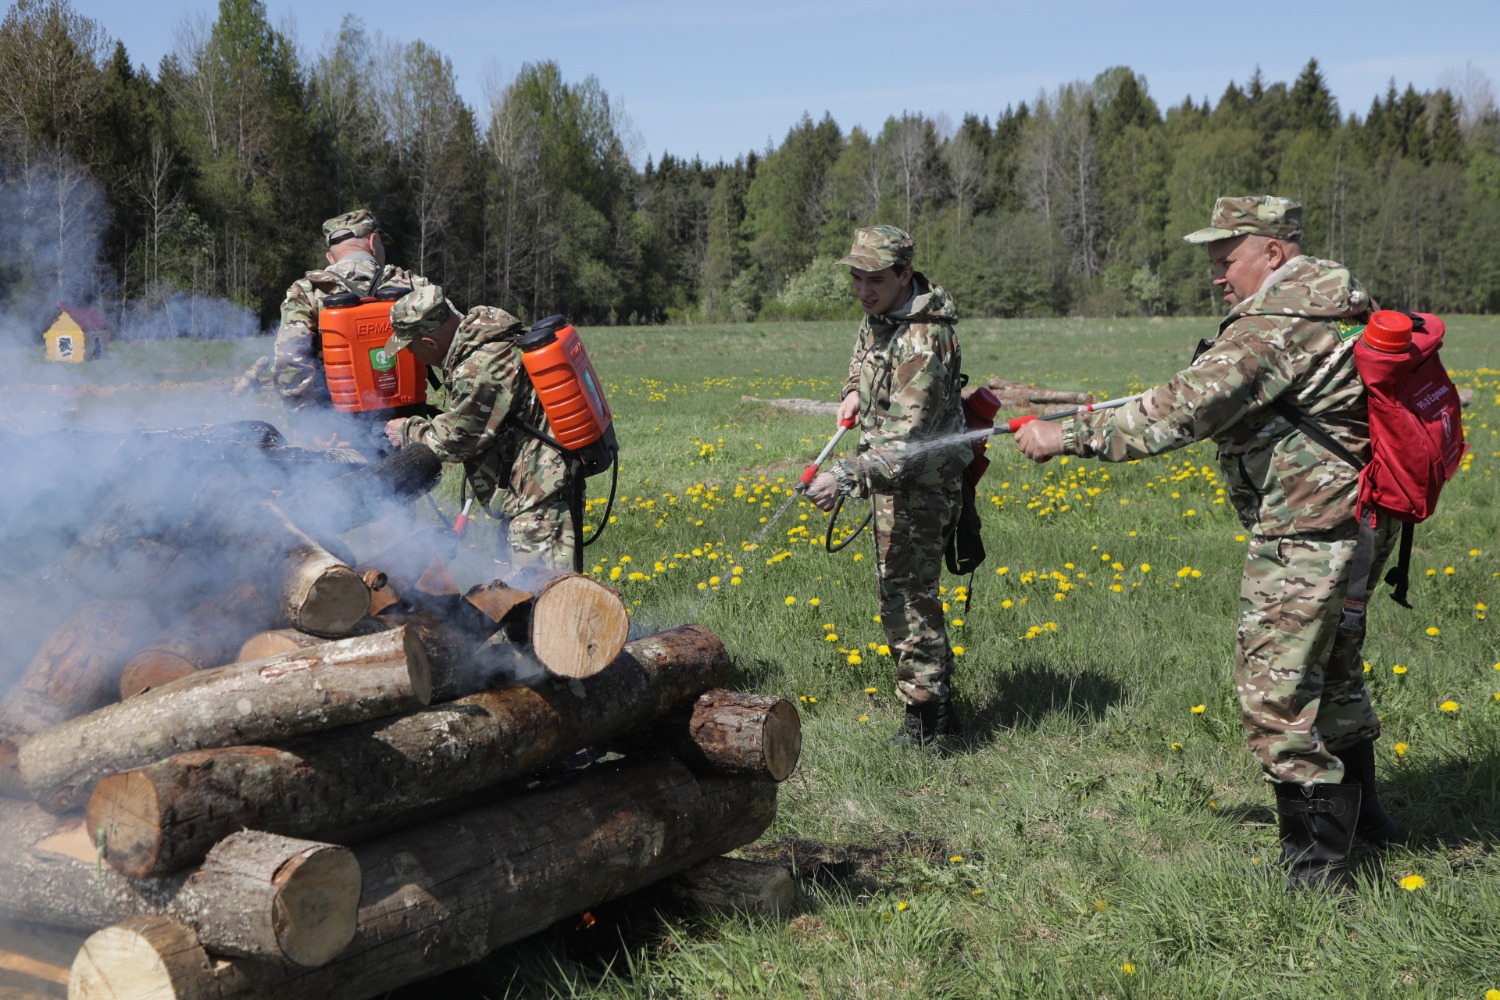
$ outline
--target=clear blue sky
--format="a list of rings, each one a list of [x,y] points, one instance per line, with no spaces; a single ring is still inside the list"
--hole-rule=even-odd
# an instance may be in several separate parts
[[[1008,106],[1122,63],[1146,77],[1150,93],[1164,109],[1188,97],[1216,102],[1231,79],[1243,85],[1259,65],[1265,80],[1291,83],[1310,57],[1317,59],[1342,112],[1363,115],[1390,80],[1432,90],[1469,66],[1483,74],[1500,97],[1500,2],[1493,0],[1366,1],[1328,0],[1317,4],[1172,2],[1131,4],[1088,0],[1036,3],[931,0],[923,3],[833,0],[561,0],[549,3],[364,0],[315,4],[265,0],[271,24],[290,31],[308,59],[328,46],[344,13],[357,10],[372,33],[426,41],[452,60],[462,97],[482,115],[489,81],[507,82],[527,62],[555,60],[570,83],[594,75],[613,100],[622,103],[640,140],[636,159],[666,151],[711,162],[779,143],[805,110],[818,119],[828,111],[845,131],[857,124],[873,130],[901,111],[948,116],[955,125],[970,111],[993,119]],[[216,0],[164,0],[123,6],[115,0],[72,0],[73,7],[125,43],[133,61],[155,70],[185,16],[216,17]]]

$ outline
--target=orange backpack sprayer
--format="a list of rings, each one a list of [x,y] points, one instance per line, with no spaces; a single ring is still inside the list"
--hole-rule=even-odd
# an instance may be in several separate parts
[[[424,403],[427,397],[426,367],[408,351],[400,351],[393,357],[385,353],[385,345],[392,332],[390,313],[393,301],[411,290],[402,286],[387,286],[368,296],[354,290],[325,296],[319,309],[318,324],[327,381],[334,408],[342,412],[359,413]]]

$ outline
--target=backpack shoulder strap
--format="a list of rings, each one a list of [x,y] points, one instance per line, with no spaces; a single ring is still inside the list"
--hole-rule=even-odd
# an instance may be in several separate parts
[[[1333,454],[1357,470],[1363,469],[1365,463],[1361,462],[1323,427],[1284,397],[1279,397],[1271,403],[1273,409],[1309,437]]]

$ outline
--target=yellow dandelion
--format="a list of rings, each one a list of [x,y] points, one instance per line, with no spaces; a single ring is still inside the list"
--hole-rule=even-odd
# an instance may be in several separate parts
[[[890,647],[886,644],[879,644],[877,651],[880,656],[890,656]]]
[[[1399,879],[1399,884],[1404,890],[1413,891],[1423,888],[1426,884],[1425,879],[1419,875],[1409,875]]]
[[[1367,674],[1372,671],[1372,665],[1367,661],[1363,663],[1363,672]]]
[[[821,602],[820,598],[814,597],[807,602],[810,606],[815,607],[820,606]]]
[[[1143,573],[1148,573],[1152,570],[1151,564],[1147,563],[1142,563],[1139,567],[1139,571]]]
[[[1438,706],[1440,711],[1447,713],[1456,713],[1459,709],[1459,704],[1455,701],[1450,699],[1444,701]]]
[[[871,686],[864,689],[864,693],[868,695],[875,695],[879,690],[875,687]]]
[[[955,645],[951,647],[952,651],[955,656],[963,656],[966,648],[961,645]]]
[[[836,633],[830,632],[823,637],[825,642],[833,642],[837,641],[839,637]]]
[[[964,619],[958,618],[960,619],[955,619],[949,624],[953,627],[962,627],[964,623]],[[1480,609],[1483,610],[1483,605],[1480,605]]]
[[[1443,570],[1444,575],[1454,575],[1456,572],[1455,568],[1451,566],[1446,566]]]
[[[857,718],[856,722],[863,724],[869,722],[869,717],[866,715],[862,715]]]
[[[959,855],[955,854],[949,858],[950,863],[955,863],[953,864],[961,863],[964,859],[963,855]]]
[[[903,900],[897,903],[896,909],[899,911],[906,911],[909,907],[909,903]]]
[[[1136,966],[1132,963],[1126,962],[1121,964],[1120,969],[1125,975],[1134,975],[1136,972]]]
[[[1203,714],[1206,710],[1206,704],[1199,704],[1192,707],[1190,710],[1192,714],[1199,715]]]
[[[1439,628],[1435,626],[1430,626],[1425,629],[1425,634],[1434,637],[1439,636],[1441,633]]]
[[[1500,1000],[1500,989],[1492,989],[1487,989],[1484,995],[1484,1000]]]
[[[707,590],[708,584],[700,580],[696,585],[697,589],[702,590]]]
[[[1169,745],[1169,750],[1176,752],[1180,752],[1183,748],[1181,743],[1174,742]]]
[[[1395,753],[1398,757],[1405,755],[1408,749],[1408,744],[1404,742],[1398,742],[1394,744],[1393,749]]]
[[[784,600],[784,604],[787,606],[791,606],[797,604],[797,597],[788,595]]]
[[[846,662],[851,665],[856,665],[862,663],[862,658],[859,653],[857,651],[849,653],[846,659]]]
[[[1404,675],[1409,670],[1405,665],[1392,665],[1392,673],[1398,675]]]

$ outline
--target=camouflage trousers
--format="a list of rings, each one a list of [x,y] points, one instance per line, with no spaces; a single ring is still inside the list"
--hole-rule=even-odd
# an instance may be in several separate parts
[[[1253,536],[1249,542],[1240,596],[1235,681],[1247,742],[1270,780],[1303,784],[1341,781],[1345,770],[1337,752],[1379,735],[1379,726],[1364,679],[1360,637],[1352,637],[1338,629],[1356,543],[1357,527],[1352,521],[1345,529],[1291,537]],[[1377,531],[1377,553],[1369,576],[1372,603],[1381,568],[1397,539],[1397,524],[1388,519]]]
[[[570,572],[574,567],[575,541],[573,523],[568,498],[565,494],[552,497],[512,517],[505,524],[502,535],[508,551],[502,551],[501,556],[517,569],[540,568]]]
[[[951,697],[949,681],[953,668],[953,657],[949,643],[939,587],[945,541],[957,521],[960,505],[958,489],[944,491],[873,494],[875,558],[881,622],[896,668],[896,687],[899,698],[906,704],[942,701]]]

